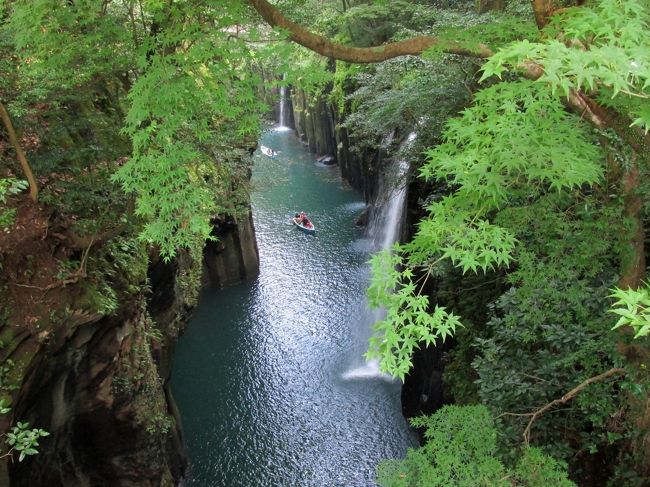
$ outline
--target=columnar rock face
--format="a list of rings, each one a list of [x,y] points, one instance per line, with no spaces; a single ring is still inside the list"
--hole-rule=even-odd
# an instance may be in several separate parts
[[[10,472],[11,486],[148,486],[175,485],[181,477],[186,465],[179,426],[176,420],[173,407],[165,393],[164,382],[152,360],[148,333],[151,323],[142,298],[131,303],[113,317],[85,317],[62,342],[53,345],[36,356],[24,381],[15,408],[16,415],[50,432],[50,436],[44,439],[38,455],[21,463],[13,463]]]
[[[319,156],[329,157],[333,163],[337,163],[340,167],[342,177],[354,187],[364,193],[366,201],[371,201],[373,197],[373,189],[375,185],[373,181],[378,156],[377,152],[360,154],[353,153],[350,149],[351,143],[347,129],[340,125],[340,121],[336,110],[325,99],[323,95],[313,98],[300,89],[293,89],[291,99],[296,132],[299,137],[308,144],[310,151]]]
[[[5,420],[4,429],[20,420],[50,433],[41,439],[38,454],[21,462],[10,462],[0,474],[0,485],[25,486],[175,486],[183,476],[187,464],[182,444],[180,424],[168,385],[173,347],[188,311],[179,281],[180,270],[188,264],[186,255],[181,253],[176,261],[165,263],[151,251],[147,270],[147,253],[139,252],[135,266],[115,281],[116,309],[106,313],[88,298],[97,296],[89,280],[81,279],[66,286],[56,282],[50,285],[11,286],[9,320],[0,326],[3,338],[2,359],[5,366],[11,368],[11,413],[1,417]],[[0,260],[8,272],[9,283],[20,276],[18,263],[27,257],[43,268],[51,267],[55,262],[49,250],[53,242],[42,238],[38,225],[20,246],[0,252]],[[50,311],[46,316],[33,299],[37,299]],[[30,326],[32,314],[38,320],[34,326]]]
[[[336,142],[335,123],[334,114],[330,105],[320,97],[312,99],[302,90],[294,90],[292,97],[293,110],[296,130],[299,137],[308,143],[310,151],[320,156],[331,156],[336,158],[337,154]]]
[[[203,275],[204,283],[219,287],[228,286],[255,276],[259,270],[259,257],[251,213],[249,212],[247,216],[236,221],[230,218],[222,222],[215,223],[214,235],[218,240],[208,242],[204,250],[204,271]]]

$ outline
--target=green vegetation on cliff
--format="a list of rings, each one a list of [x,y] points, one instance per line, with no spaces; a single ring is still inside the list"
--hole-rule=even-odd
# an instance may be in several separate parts
[[[216,217],[240,215],[246,202],[248,168],[245,155],[266,108],[258,95],[266,79],[286,74],[285,82],[331,102],[356,154],[365,155],[414,131],[419,133],[412,168],[419,173],[420,221],[410,241],[374,259],[370,301],[388,310],[370,343],[369,356],[379,358],[385,371],[407,378],[415,353],[450,340],[444,384],[463,408],[448,408],[415,424],[426,429],[425,446],[379,468],[385,485],[569,484],[561,466],[567,464],[571,479],[582,484],[643,485],[650,473],[648,394],[648,290],[646,279],[647,180],[650,149],[650,10],[645,0],[624,0],[479,2],[481,11],[506,7],[504,11],[479,14],[473,1],[290,1],[272,4],[263,0],[105,1],[20,0],[0,2],[0,108],[7,107],[0,136],[0,209],[3,316],[18,327],[1,356],[6,363],[26,333],[36,348],[61,342],[64,326],[117,314],[125,297],[142,304],[149,245],[168,260],[187,248],[195,266],[181,277],[190,296],[198,284],[201,251]],[[159,378],[151,374],[153,344],[160,338],[139,311],[131,349],[113,381],[118,393],[140,391],[140,404],[157,412],[146,428],[164,433],[171,427],[159,397]],[[28,179],[33,203],[20,194],[25,185],[16,180]]]

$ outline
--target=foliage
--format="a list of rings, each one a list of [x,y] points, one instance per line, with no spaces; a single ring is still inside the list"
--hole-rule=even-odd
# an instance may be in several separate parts
[[[373,280],[368,290],[369,304],[374,307],[384,306],[388,311],[385,318],[376,322],[373,327],[375,334],[370,340],[367,359],[380,359],[380,369],[403,380],[410,369],[413,351],[423,342],[427,345],[435,344],[439,337],[443,342],[447,336],[451,336],[460,324],[458,317],[438,306],[430,313],[429,296],[421,294],[414,295],[416,288],[412,274],[408,269],[401,274],[395,269],[402,264],[401,255],[382,252],[372,259]]]
[[[499,299],[493,311],[494,315],[488,323],[485,338],[475,337],[477,356],[471,364],[478,374],[477,383],[481,400],[496,415],[506,412],[523,413],[531,411],[561,396],[574,386],[614,365],[620,365],[620,359],[615,349],[615,337],[602,325],[607,303],[608,281],[597,286],[586,281],[571,281],[558,278],[542,286],[539,281],[533,295],[528,295],[526,287],[511,289]],[[557,457],[571,459],[573,449],[583,449],[594,452],[610,443],[607,431],[608,423],[621,406],[622,399],[611,384],[594,384],[555,415],[541,417],[536,422],[533,438],[536,444],[546,445],[547,451]],[[500,451],[507,457],[521,440],[521,434],[528,421],[529,417],[505,416],[499,420],[501,435]],[[570,418],[570,423],[558,422],[559,414]],[[622,434],[621,426],[609,424]]]
[[[12,377],[14,372],[15,362],[11,359],[6,359],[0,366],[0,392],[4,392],[2,393],[13,391],[20,387],[15,383],[15,377]]]
[[[271,59],[276,60],[276,64],[272,66],[276,72],[282,73],[282,80],[281,85],[287,85],[298,86],[305,92],[313,97],[317,97],[322,94],[333,80],[333,74],[331,68],[331,62],[309,50],[293,44],[289,44],[282,48],[273,47],[259,53],[265,55]]]
[[[344,117],[349,111],[349,99],[347,94],[353,91],[356,87],[356,75],[363,72],[363,67],[357,64],[348,63],[341,61],[337,61],[335,67],[333,78],[332,88],[329,95],[329,99],[333,106],[337,108],[339,117]]]
[[[29,429],[30,424],[22,422],[17,422],[6,435],[6,439],[5,442],[12,448],[4,455],[11,455],[14,451],[19,452],[19,461],[23,461],[28,456],[37,454],[39,451],[35,448],[39,446],[38,438],[49,436],[48,432],[41,429]]]
[[[20,56],[21,78],[20,85],[22,89],[11,105],[15,114],[22,115],[27,111],[29,101],[53,96],[53,103],[60,103],[74,96],[74,91],[102,74],[123,71],[132,53],[133,46],[129,41],[130,34],[126,27],[127,9],[126,2],[112,3],[109,15],[107,11],[107,4],[84,0],[72,2],[57,0],[11,1],[9,20],[6,27],[12,37],[16,52]]]
[[[177,277],[177,283],[182,295],[184,304],[188,307],[193,307],[198,303],[199,293],[201,289],[201,279],[203,271],[203,255],[204,241],[197,237],[194,242],[188,247],[187,258],[179,259],[179,273]]]
[[[497,435],[489,411],[483,406],[445,406],[429,417],[421,417],[411,421],[414,426],[425,428],[425,445],[417,449],[408,450],[406,459],[383,461],[378,468],[378,482],[383,487],[396,487],[441,485],[459,487],[492,486],[507,486],[516,485],[541,487],[548,485],[572,486],[566,475],[565,466],[536,449],[527,449],[514,470],[507,469],[495,455]]]
[[[8,430],[10,431],[5,434],[5,443],[10,447],[8,451],[0,456],[1,458],[13,455],[14,451],[19,453],[18,461],[22,462],[28,456],[34,455],[38,453],[37,447],[39,446],[38,438],[49,436],[49,432],[41,429],[35,428],[30,429],[29,423],[23,422],[18,422]],[[0,415],[9,413],[12,410],[6,404],[5,399],[0,399]]]
[[[0,178],[0,230],[3,230],[12,225],[15,217],[15,209],[6,207],[7,201],[10,196],[18,194],[29,187],[27,181],[9,177],[7,178]]]
[[[84,1],[71,3],[58,0],[39,0],[35,2],[12,2],[7,9],[9,16],[0,26],[0,39],[11,55],[12,63],[3,63],[0,67],[12,81],[9,97],[12,113],[20,117],[38,116],[61,122],[37,124],[36,141],[43,144],[42,154],[35,154],[36,165],[47,171],[58,170],[77,176],[100,158],[117,159],[130,151],[118,137],[116,126],[125,124],[124,133],[131,139],[133,152],[114,178],[126,191],[136,193],[136,213],[146,221],[141,236],[144,241],[157,243],[166,257],[172,256],[176,248],[191,245],[199,235],[203,240],[209,235],[211,218],[220,213],[231,213],[240,203],[231,199],[239,190],[243,168],[236,167],[227,153],[249,135],[256,133],[261,105],[254,94],[260,80],[249,66],[264,59],[248,43],[260,40],[260,33],[253,26],[234,36],[230,28],[249,16],[245,3],[214,0],[200,6],[189,0],[166,5],[154,1],[101,3]],[[129,90],[128,115],[124,118],[124,89]],[[71,111],[81,116],[71,117],[65,111]]]
[[[228,145],[233,138],[255,133],[258,127],[257,114],[262,107],[253,95],[259,79],[242,61],[250,55],[244,41],[230,36],[227,29],[240,12],[241,4],[214,0],[207,10],[195,8],[190,4],[175,4],[167,11],[164,7],[155,12],[155,17],[165,28],[141,50],[139,63],[144,72],[138,79],[129,95],[132,105],[126,119],[126,132],[133,140],[133,155],[116,175],[126,191],[137,193],[136,214],[147,220],[141,235],[142,240],[157,243],[166,259],[173,256],[177,247],[189,247],[197,235],[206,240],[211,232],[210,218],[219,213],[228,212],[230,203],[219,196],[231,186],[228,167],[214,160],[216,154],[204,148]],[[177,16],[196,17],[190,27],[169,22]]]
[[[486,325],[473,327],[462,339],[473,342],[474,353],[454,354],[454,366],[445,372],[445,380],[457,384],[470,368],[475,372],[478,397],[496,416],[506,412],[527,413],[562,396],[571,388],[609,368],[621,365],[622,359],[616,351],[617,338],[606,326],[613,321],[607,312],[609,288],[617,280],[617,260],[626,226],[620,219],[620,200],[601,199],[599,195],[570,194],[553,192],[527,204],[504,208],[494,218],[495,223],[508,229],[518,239],[513,254],[518,261],[505,278],[511,287],[490,306]],[[560,410],[536,420],[531,439],[545,451],[570,463],[574,471],[579,468],[574,455],[575,450],[606,453],[614,442],[631,437],[634,433],[619,415],[625,400],[615,383],[592,384]],[[529,416],[503,416],[498,421],[500,434],[499,451],[503,458],[511,462]],[[470,302],[458,311],[465,313],[472,309]]]
[[[533,447],[525,448],[524,453],[515,467],[514,478],[523,485],[531,487],[545,487],[551,485],[556,486],[569,487],[576,485],[567,477],[566,468],[566,464],[555,459],[551,456],[545,454],[539,449]]]
[[[456,189],[455,195],[478,207],[498,208],[523,190],[527,196],[546,190],[569,190],[584,184],[593,184],[602,177],[602,168],[597,159],[598,152],[584,130],[553,96],[551,90],[527,80],[511,83],[501,83],[479,91],[475,97],[475,105],[463,111],[461,117],[449,120],[444,135],[445,142],[429,151],[430,162],[421,169],[421,175],[427,178],[447,179]],[[551,136],[554,144],[547,143]]]
[[[351,45],[362,47],[379,45],[393,38],[399,32],[421,32],[428,29],[435,20],[436,10],[428,6],[402,0],[398,1],[361,3],[346,10],[336,21],[338,29],[345,36],[339,40],[348,39]]]
[[[530,13],[530,3],[528,1],[527,10],[523,13],[511,8],[507,13],[495,12],[489,12],[485,14],[479,14],[474,11],[466,12],[443,10],[438,11],[436,22],[433,33],[440,39],[441,43],[432,47],[425,53],[425,57],[439,57],[442,52],[441,46],[448,42],[459,42],[471,48],[478,48],[481,43],[492,48],[499,48],[511,42],[518,40],[533,40],[538,38],[539,33]]]
[[[119,186],[111,181],[111,177],[118,165],[111,163],[100,163],[80,170],[73,168],[68,168],[67,174],[53,176],[51,181],[42,192],[41,201],[56,212],[57,217],[66,222],[70,229],[78,235],[86,237],[99,236],[106,230],[120,225],[125,226],[130,222],[126,213],[129,201]]]
[[[376,295],[372,304],[388,308],[388,323],[382,322],[375,330],[377,336],[372,344],[372,350],[386,338],[386,332],[403,336],[406,330],[422,330],[418,326],[423,319],[404,310],[417,309],[426,314],[428,305],[419,297],[420,289],[412,280],[417,268],[428,276],[440,262],[447,260],[464,271],[481,272],[511,265],[516,241],[513,232],[490,221],[490,216],[501,207],[538,197],[549,191],[567,191],[597,182],[603,176],[598,153],[587,134],[577,121],[566,113],[547,88],[527,81],[501,83],[485,89],[475,96],[475,105],[463,111],[461,117],[448,121],[443,143],[428,151],[429,161],[419,170],[422,176],[445,182],[454,193],[428,205],[428,217],[421,222],[412,242],[396,249],[405,257],[396,257],[387,265],[405,265],[405,269],[392,272],[375,273],[370,290],[378,284],[384,292]],[[386,355],[382,360],[383,367],[401,377],[408,361],[400,358],[396,363]],[[445,330],[444,315],[438,320],[428,322],[427,333],[410,339],[416,342],[437,334],[436,329]],[[381,269],[379,258],[375,258],[375,269]]]
[[[484,79],[495,74],[501,76],[507,68],[516,68],[526,63],[535,63],[545,68],[539,82],[549,85],[553,91],[559,90],[566,97],[573,88],[587,92],[600,91],[599,101],[614,106],[635,117],[633,124],[642,127],[646,133],[650,130],[650,42],[647,33],[650,28],[650,7],[645,0],[602,0],[583,7],[570,9],[553,16],[544,42],[531,42],[526,40],[514,43],[496,53],[484,66]]]
[[[634,330],[634,338],[644,337],[650,334],[650,287],[646,286],[638,289],[615,289],[611,297],[616,299],[615,303],[610,311],[620,316],[613,329],[628,326]]]
[[[139,294],[147,278],[147,250],[145,245],[136,239],[133,233],[126,232],[125,234],[112,239],[105,244],[93,255],[88,259],[87,270],[89,279],[85,288],[86,293],[92,295],[88,307],[94,311],[104,314],[112,314],[127,297]]]
[[[358,154],[381,143],[385,149],[392,150],[387,142],[392,140],[391,134],[403,135],[417,130],[418,136],[414,144],[414,153],[420,153],[425,147],[438,141],[446,118],[468,102],[470,94],[466,85],[471,84],[472,68],[471,63],[448,56],[441,59],[430,61],[412,57],[387,61],[373,68],[349,75],[348,83],[354,92],[338,100],[339,106],[347,107],[342,125],[347,128],[350,134],[351,145],[350,149]]]

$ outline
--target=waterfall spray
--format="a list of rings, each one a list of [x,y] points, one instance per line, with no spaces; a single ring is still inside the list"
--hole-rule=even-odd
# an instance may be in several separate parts
[[[409,168],[409,164],[402,155],[404,150],[408,149],[418,135],[413,131],[399,147],[393,168],[393,172],[384,183],[388,196],[381,208],[373,217],[368,228],[369,236],[373,239],[378,250],[390,250],[398,240],[401,232],[407,192],[406,176]],[[379,378],[392,379],[388,375],[381,372],[377,360],[372,360],[345,372],[341,378],[346,379]],[[382,309],[374,309],[371,315],[372,324],[382,319],[386,311]]]

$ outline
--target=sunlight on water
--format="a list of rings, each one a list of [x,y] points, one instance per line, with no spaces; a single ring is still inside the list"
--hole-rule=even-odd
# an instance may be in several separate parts
[[[179,340],[171,384],[182,415],[185,437],[192,465],[187,485],[235,487],[373,487],[375,467],[380,459],[401,457],[416,441],[401,413],[400,386],[362,363],[372,316],[365,303],[369,253],[361,229],[354,224],[364,208],[361,196],[340,179],[337,167],[319,167],[293,132],[272,130],[265,134],[260,142],[279,153],[274,159],[256,153],[253,185],[252,204],[260,254],[260,275],[256,280],[223,290],[206,290],[184,336]],[[316,235],[306,235],[289,222],[292,214],[304,209],[317,227]]]

